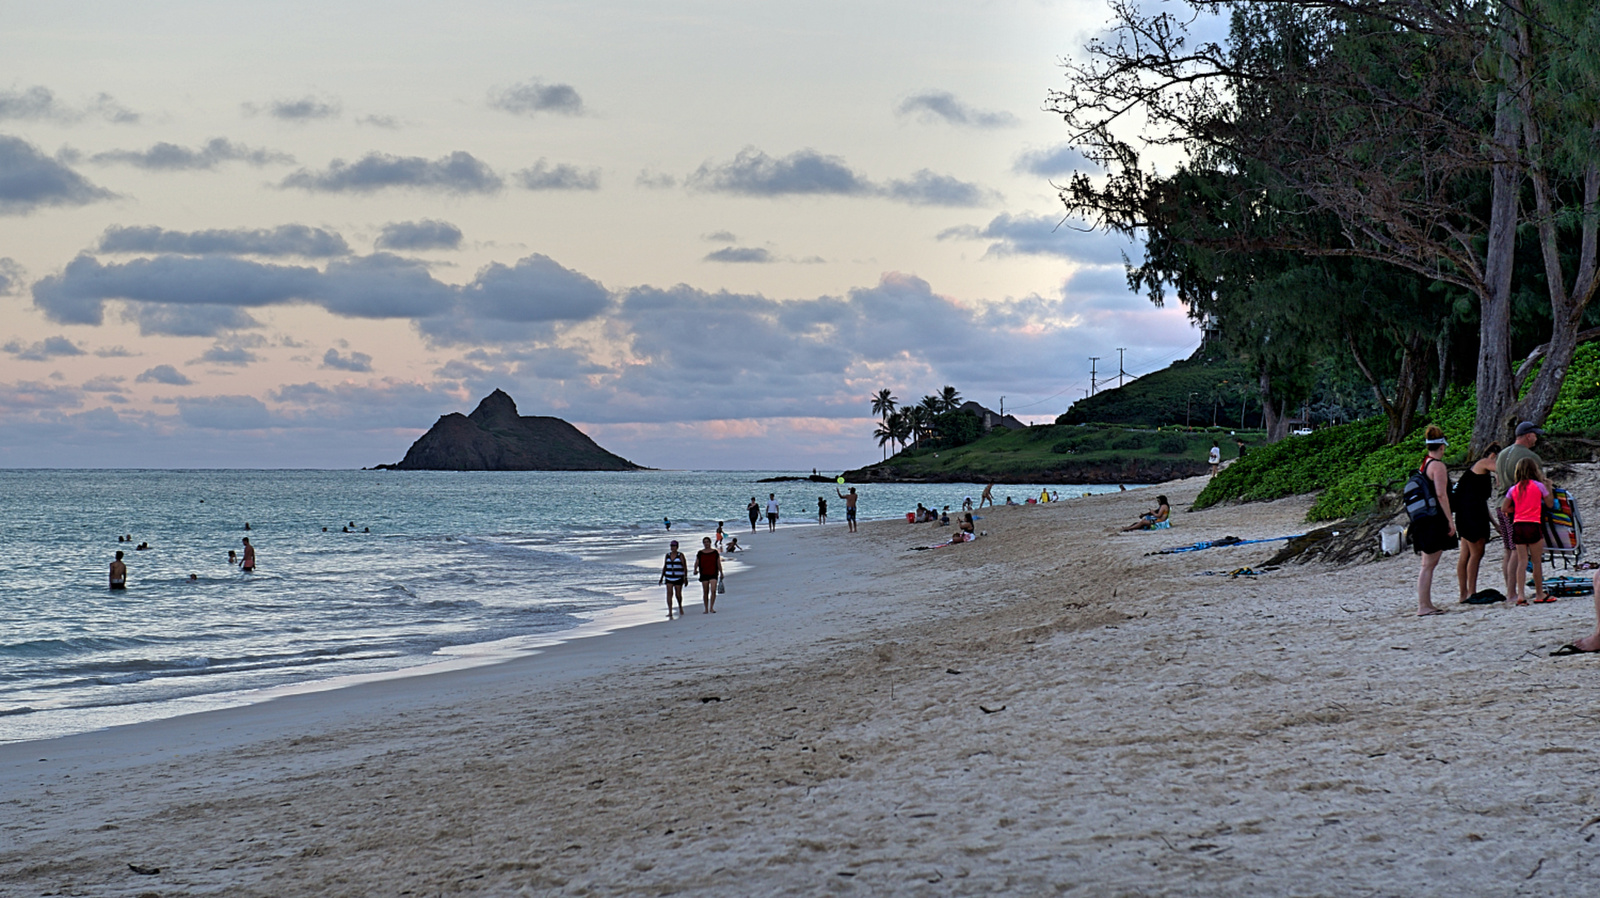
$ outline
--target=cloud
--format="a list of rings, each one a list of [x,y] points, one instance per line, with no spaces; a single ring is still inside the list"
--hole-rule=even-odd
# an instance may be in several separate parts
[[[242,367],[260,360],[260,357],[250,350],[261,348],[267,345],[265,338],[255,334],[235,335],[219,339],[213,346],[199,357],[196,361],[202,363],[221,364]]]
[[[83,108],[71,107],[59,102],[52,91],[40,85],[23,90],[0,91],[0,120],[51,121],[67,124],[75,123],[93,115],[115,124],[138,123],[140,116],[124,107],[107,94],[98,94]]]
[[[94,355],[101,358],[125,358],[134,357],[136,354],[128,350],[124,347],[120,345],[116,345],[95,350]]]
[[[37,342],[26,344],[14,339],[0,347],[0,350],[12,355],[20,360],[33,361],[47,361],[54,358],[85,355],[84,351],[65,336],[53,336]]]
[[[737,238],[735,234],[726,230],[720,230],[702,235],[702,239],[712,242],[729,243],[737,242]]]
[[[178,400],[179,418],[187,425],[200,429],[229,431],[266,429],[290,423],[276,415],[258,398],[245,395],[220,395],[208,397],[185,398]]]
[[[966,105],[949,92],[930,91],[911,96],[900,103],[895,112],[901,117],[916,116],[920,121],[929,122],[940,121],[957,126],[987,129],[1010,127],[1019,124],[1019,119],[1010,112],[978,110]]]
[[[111,192],[94,185],[66,166],[43,155],[32,145],[18,138],[0,135],[0,214],[25,214],[43,206],[82,205],[114,196]]]
[[[373,126],[389,130],[395,130],[401,127],[401,123],[396,117],[387,115],[370,114],[356,119],[357,124]]]
[[[849,168],[840,157],[824,155],[810,149],[797,151],[777,160],[752,146],[739,151],[734,160],[722,163],[705,162],[685,181],[691,187],[702,190],[752,196],[816,195],[862,195],[874,192],[871,183]]]
[[[337,118],[341,113],[341,107],[337,100],[321,100],[311,95],[302,98],[291,100],[274,100],[264,104],[259,104],[248,102],[241,105],[246,115],[252,116],[263,114],[285,121],[298,122]]]
[[[578,116],[584,113],[584,104],[576,89],[567,84],[545,84],[538,80],[531,80],[490,94],[489,101],[490,107],[514,114],[532,116],[541,113],[550,113],[569,116]]]
[[[343,356],[335,349],[329,348],[324,355],[321,367],[352,372],[372,372],[371,356],[365,353],[353,351],[347,356]]]
[[[322,229],[299,225],[285,225],[270,229],[254,229],[211,230],[192,232],[172,231],[153,226],[126,227],[112,225],[101,236],[97,248],[101,253],[174,253],[186,255],[211,255],[234,254],[272,256],[296,256],[319,258],[348,255],[351,249],[339,234]]]
[[[741,247],[729,246],[712,252],[704,257],[704,261],[732,263],[767,263],[776,261],[767,249],[758,247]]]
[[[723,163],[704,163],[686,179],[686,185],[694,189],[748,196],[830,195],[843,196],[879,196],[915,205],[974,206],[986,204],[996,198],[994,192],[923,168],[908,179],[894,180],[880,186],[852,169],[841,158],[806,149],[777,160],[754,147],[746,147],[731,161]]]
[[[670,174],[657,172],[648,169],[640,171],[635,180],[635,185],[641,188],[654,190],[669,189],[677,186],[677,178]]]
[[[156,143],[147,150],[114,150],[97,153],[89,157],[89,161],[96,163],[123,163],[147,170],[166,171],[191,170],[213,170],[222,162],[241,161],[257,167],[275,163],[292,164],[295,158],[283,152],[248,147],[219,137],[211,140],[198,149],[192,149],[165,142]]]
[[[25,273],[19,263],[8,257],[0,257],[0,296],[11,295],[19,291],[25,278]]]
[[[126,392],[121,385],[125,378],[118,376],[101,375],[90,379],[82,385],[82,389],[86,392],[113,394],[120,394]]]
[[[1124,253],[1133,261],[1143,257],[1139,245],[1121,236],[1101,231],[1086,231],[1080,224],[1054,216],[1001,213],[982,228],[969,225],[947,229],[938,235],[938,239],[992,240],[985,254],[1000,257],[1012,255],[1036,255],[1053,256],[1089,265],[1122,266]]]
[[[600,170],[596,168],[581,170],[572,165],[563,163],[550,167],[542,157],[532,167],[516,172],[513,176],[522,187],[531,190],[581,190],[594,191],[600,189]]]
[[[71,387],[60,387],[33,381],[20,381],[10,384],[0,384],[0,411],[11,413],[22,412],[56,411],[61,409],[82,407],[83,399],[82,390]]]
[[[170,364],[162,364],[149,369],[137,376],[136,381],[140,383],[157,383],[174,386],[185,386],[193,384],[191,380]]]
[[[433,249],[454,249],[459,247],[463,236],[462,231],[454,225],[443,221],[427,219],[419,221],[390,223],[383,228],[375,244],[378,249],[405,251],[413,251]]]
[[[503,180],[484,163],[463,150],[431,161],[421,157],[404,157],[372,152],[352,164],[336,158],[325,171],[317,172],[303,169],[285,177],[280,186],[318,192],[340,193],[344,192],[367,193],[386,188],[404,187],[460,194],[497,192],[503,185]]]
[[[40,279],[33,287],[34,305],[50,319],[61,323],[102,324],[106,300],[128,301],[126,312],[149,332],[208,336],[257,325],[242,309],[297,303],[315,304],[339,316],[362,318],[412,318],[429,338],[447,342],[478,340],[501,342],[525,339],[552,323],[585,320],[599,315],[610,305],[610,293],[597,282],[542,255],[531,255],[511,266],[495,263],[480,270],[471,282],[459,286],[438,282],[422,262],[383,253],[331,261],[325,269],[259,262],[224,256],[193,257],[166,255],[108,264],[81,254],[59,274]]]
[[[992,202],[998,198],[994,192],[973,184],[923,169],[916,172],[910,179],[890,181],[883,191],[890,198],[914,205],[926,205],[960,207],[980,206]]]
[[[130,302],[123,310],[123,318],[137,323],[141,335],[216,337],[227,332],[260,327],[260,322],[239,308],[213,304],[168,305],[159,303]]]
[[[1077,150],[1066,144],[1060,144],[1050,147],[1025,151],[1017,156],[1013,164],[1013,172],[1031,174],[1046,177],[1070,174],[1076,171],[1098,171],[1098,167],[1082,156]]]

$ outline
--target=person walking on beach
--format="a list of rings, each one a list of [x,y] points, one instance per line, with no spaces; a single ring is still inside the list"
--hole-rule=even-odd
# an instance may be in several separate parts
[[[1497,443],[1491,443],[1480,458],[1457,481],[1450,501],[1455,512],[1457,535],[1462,543],[1457,565],[1459,601],[1464,602],[1478,592],[1477,579],[1490,531],[1488,503],[1493,494],[1492,478],[1501,446]]]
[[[1441,428],[1429,425],[1425,437],[1426,453],[1418,469],[1428,478],[1439,506],[1437,513],[1413,520],[1410,529],[1414,550],[1422,558],[1417,583],[1418,617],[1445,613],[1431,603],[1431,588],[1434,572],[1444,550],[1457,548],[1456,527],[1449,502],[1449,483],[1447,469],[1442,459],[1447,443]]]
[[[716,548],[721,549],[725,540],[724,526],[725,522],[718,521],[714,544]]]
[[[694,569],[702,586],[704,607],[702,613],[715,613],[714,606],[715,602],[717,582],[722,573],[721,554],[711,547],[711,537],[703,537],[703,547],[697,554]]]
[[[756,498],[752,496],[747,506],[747,510],[752,532],[756,532],[757,524],[760,514],[760,507]]]
[[[776,523],[779,517],[779,504],[775,497],[775,493],[769,493],[769,500],[766,506],[766,514],[769,526],[769,532],[774,532]]]
[[[857,502],[858,498],[856,488],[851,486],[847,494],[839,492],[836,486],[836,494],[846,502],[846,517],[849,532],[853,533],[857,532]]]
[[[981,494],[980,500],[977,507],[981,510],[986,502],[991,507],[995,506],[992,494],[992,488],[994,484],[991,483],[986,485]]]
[[[1513,591],[1506,594],[1517,605],[1529,604],[1523,595],[1523,572],[1528,564],[1532,563],[1534,580],[1534,603],[1544,603],[1556,601],[1545,592],[1542,568],[1544,545],[1542,521],[1544,510],[1555,506],[1554,493],[1544,481],[1540,466],[1531,459],[1525,458],[1516,466],[1514,484],[1508,491],[1501,504],[1502,511],[1511,515],[1513,522],[1513,541],[1515,548]]]
[[[1530,421],[1522,421],[1515,428],[1513,443],[1500,452],[1495,465],[1496,484],[1502,499],[1516,481],[1515,474],[1517,467],[1523,459],[1532,459],[1542,471],[1543,462],[1539,455],[1533,451],[1538,439],[1545,432]],[[1500,533],[1504,550],[1503,572],[1506,595],[1520,594],[1521,590],[1515,585],[1522,577],[1523,569],[1515,567],[1515,548],[1512,517],[1497,507],[1494,521]]]
[[[673,601],[676,596],[678,615],[681,619],[683,615],[683,607],[682,590],[688,578],[688,569],[686,557],[679,551],[679,544],[677,540],[672,540],[664,561],[659,584],[665,584],[667,605],[669,621],[673,616]]]
[[[242,557],[240,563],[240,570],[244,573],[252,573],[256,565],[255,551],[248,537],[243,537],[242,542],[244,547]]]
[[[114,559],[110,564],[109,573],[109,589],[114,590],[126,590],[127,569],[123,560],[124,554],[121,550],[117,550]]]
[[[827,503],[825,497],[818,497],[818,524],[822,525],[826,524],[827,518]]]
[[[1218,442],[1214,440],[1209,452],[1208,458],[1208,462],[1210,466],[1210,475],[1214,477],[1218,472],[1220,468],[1221,452]]]

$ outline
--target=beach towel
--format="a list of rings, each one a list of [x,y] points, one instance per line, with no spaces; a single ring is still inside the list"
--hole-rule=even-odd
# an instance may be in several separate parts
[[[1593,595],[1593,580],[1588,577],[1564,576],[1544,578],[1545,591],[1548,595],[1561,597],[1584,596]],[[1527,585],[1533,586],[1531,579]]]

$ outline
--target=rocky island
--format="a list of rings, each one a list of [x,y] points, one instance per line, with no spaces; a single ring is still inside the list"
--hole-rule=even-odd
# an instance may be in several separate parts
[[[564,419],[546,416],[520,416],[513,398],[498,389],[483,399],[470,415],[455,413],[441,416],[431,429],[414,443],[399,463],[379,465],[374,469],[385,470],[522,471],[613,471],[644,470],[641,466],[608,452]]]

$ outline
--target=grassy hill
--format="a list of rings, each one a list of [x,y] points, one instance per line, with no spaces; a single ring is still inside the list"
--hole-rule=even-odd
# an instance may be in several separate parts
[[[1147,483],[1206,473],[1208,453],[1214,439],[1222,445],[1224,459],[1237,456],[1236,446],[1226,430],[1185,432],[1180,428],[1163,429],[1056,424],[1014,431],[998,430],[971,443],[951,448],[908,449],[880,463],[844,473],[848,481],[867,482],[1126,483]],[[1259,445],[1264,437],[1259,431],[1239,433],[1249,446]]]
[[[1220,427],[1241,428],[1241,411],[1246,422],[1258,429],[1261,425],[1257,386],[1247,366],[1242,363],[1197,357],[1178,361],[1167,368],[1147,374],[1118,388],[1108,389],[1078,401],[1057,420],[1057,424],[1099,423],[1152,427],[1160,426],[1211,425],[1214,419]]]

